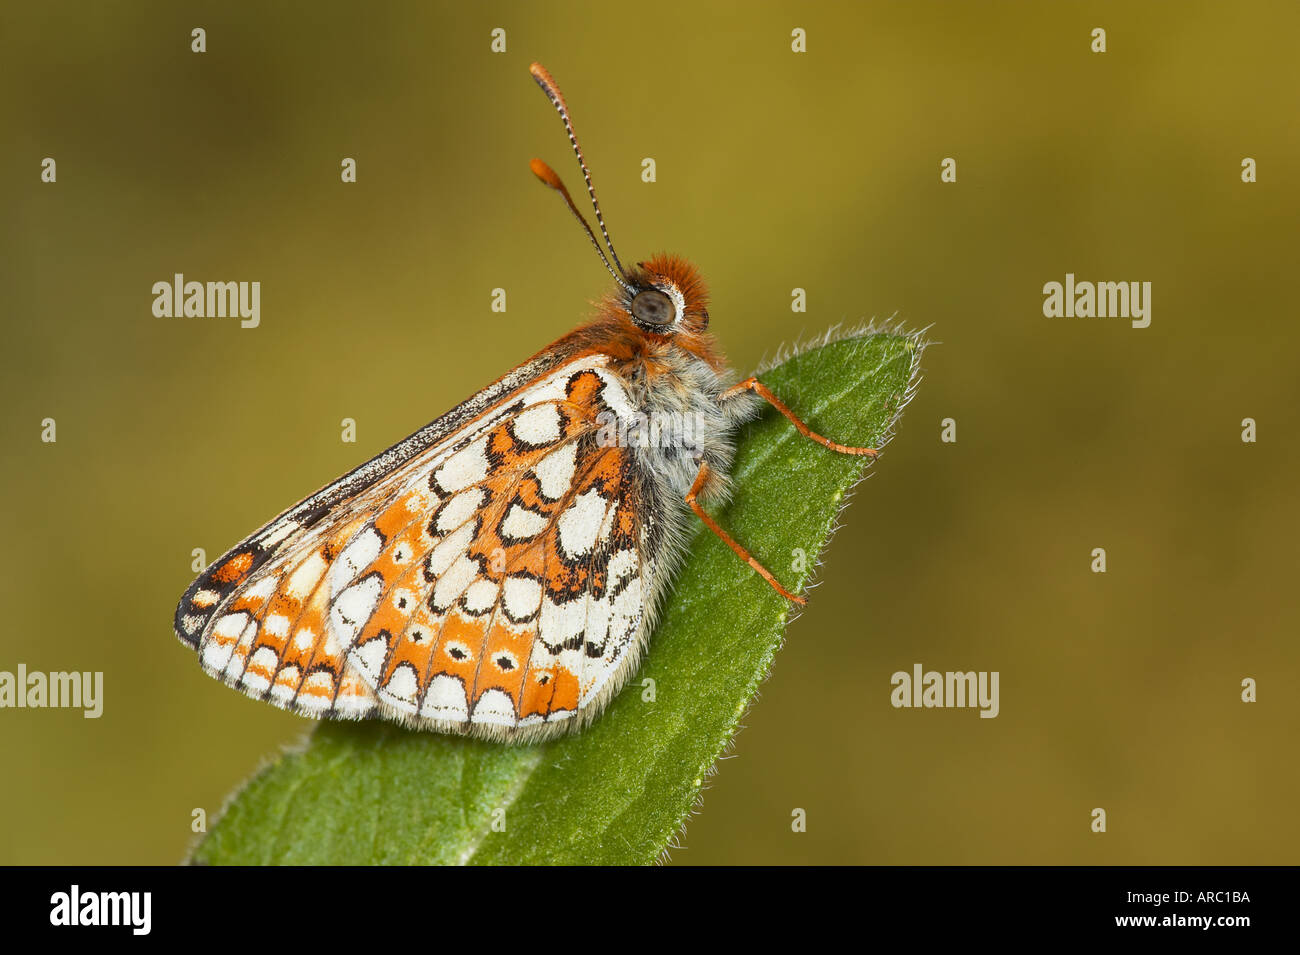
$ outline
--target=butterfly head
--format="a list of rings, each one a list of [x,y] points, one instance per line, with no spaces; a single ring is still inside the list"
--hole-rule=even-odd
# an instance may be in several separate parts
[[[707,291],[696,268],[681,257],[660,254],[638,264],[628,276],[630,288],[623,289],[615,297],[616,304],[631,322],[644,332],[655,335],[670,336],[703,332],[708,327]]]

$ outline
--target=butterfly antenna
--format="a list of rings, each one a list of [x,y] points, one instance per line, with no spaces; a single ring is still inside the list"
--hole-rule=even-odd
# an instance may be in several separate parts
[[[622,277],[621,284],[628,288],[627,275],[618,257],[607,230],[586,163],[578,140],[575,133],[566,103],[553,77],[540,63],[535,62],[530,65],[530,73],[555,107],[562,119],[572,147],[579,162],[600,229],[614,264]],[[551,181],[540,175],[534,166],[534,173],[539,175],[548,185],[552,185]],[[551,175],[558,183],[558,177],[551,171]],[[573,208],[572,200],[569,207]],[[567,191],[563,194],[568,197]]]
[[[635,289],[614,269],[595,236],[588,222],[575,205],[569,192],[557,174],[542,160],[535,158],[530,161],[530,169],[543,183],[560,193],[571,211],[584,229],[606,268],[614,279],[629,293],[635,293]]]

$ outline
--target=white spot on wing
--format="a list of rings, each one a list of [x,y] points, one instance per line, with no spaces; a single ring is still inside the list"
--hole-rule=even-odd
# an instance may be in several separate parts
[[[348,662],[359,670],[364,677],[371,683],[377,682],[388,651],[388,644],[386,640],[378,636],[372,638],[361,645],[351,649],[348,654]]]
[[[508,726],[513,726],[516,720],[513,703],[510,697],[500,689],[489,689],[482,694],[476,703],[471,719],[472,723]]]
[[[484,479],[487,475],[489,464],[485,451],[488,435],[483,435],[461,450],[455,453],[436,470],[435,477],[440,487],[449,492],[459,491]]]
[[[448,609],[478,575],[479,571],[478,564],[462,554],[452,566],[438,578],[432,597],[434,608]]]
[[[245,591],[245,596],[258,599],[266,599],[273,593],[276,585],[276,577],[269,575],[264,577]]]
[[[512,504],[501,524],[501,531],[504,535],[513,539],[523,541],[530,540],[542,531],[548,525],[546,516],[522,507],[518,504]]]
[[[558,500],[567,492],[573,479],[576,461],[576,443],[570,441],[548,454],[535,466],[534,471],[538,479],[543,496],[550,500]]]
[[[502,603],[507,615],[516,620],[526,620],[536,612],[542,597],[542,589],[539,583],[530,577],[522,576],[512,576],[505,579],[502,586]]]
[[[591,552],[600,530],[607,506],[605,499],[593,488],[574,499],[558,519],[559,544],[566,556],[573,558],[584,556]]]
[[[414,668],[408,663],[404,663],[397,666],[392,676],[379,693],[381,699],[410,713],[415,713],[415,699],[418,692],[418,684]]]
[[[420,711],[422,717],[463,722],[468,719],[468,706],[464,687],[460,680],[445,674],[440,674],[432,681]]]
[[[315,643],[317,636],[312,628],[308,627],[302,627],[296,634],[293,641],[294,646],[299,652],[304,652],[312,648]]]
[[[628,549],[616,552],[611,558],[607,566],[607,576],[611,583],[624,577],[635,571],[637,564],[637,559],[635,551]]]
[[[556,604],[548,597],[542,601],[538,630],[540,638],[552,646],[564,643],[584,633],[587,601],[585,597],[580,596],[561,604]],[[575,674],[580,672],[581,657],[577,657],[570,668]]]
[[[604,370],[597,370],[596,373],[606,385],[602,392],[602,399],[619,418],[630,418],[638,414],[638,409],[632,404],[620,380],[615,376]]]
[[[272,528],[262,537],[257,542],[261,549],[267,550],[275,546],[293,534],[301,526],[296,522],[287,520],[277,526]]]
[[[494,606],[498,590],[497,585],[488,579],[480,579],[475,581],[465,590],[464,599],[465,609],[471,613],[480,614],[487,612]]]
[[[234,650],[234,642],[218,642],[214,640],[208,640],[204,646],[202,656],[202,662],[205,668],[213,672],[219,672],[224,670]]]
[[[318,552],[314,552],[292,573],[285,586],[286,593],[293,598],[300,600],[305,599],[314,589],[324,574],[327,566],[323,556]]]
[[[425,569],[428,574],[435,577],[443,575],[454,561],[464,553],[473,539],[475,527],[468,523],[443,539],[430,553],[426,561]]]
[[[482,489],[472,488],[458,494],[448,501],[439,513],[436,526],[439,533],[444,535],[456,529],[470,520],[482,504],[485,494]]]
[[[559,440],[561,432],[561,420],[557,405],[547,403],[528,408],[515,418],[513,424],[513,432],[518,439],[531,445],[543,445]]]
[[[228,639],[236,639],[242,634],[250,619],[250,615],[245,612],[241,611],[221,616],[213,629],[213,636]]]
[[[349,646],[356,637],[365,621],[369,618],[379,598],[382,586],[382,579],[378,574],[367,576],[361,581],[347,588],[333,601],[328,618],[328,626],[331,633],[340,645]]]

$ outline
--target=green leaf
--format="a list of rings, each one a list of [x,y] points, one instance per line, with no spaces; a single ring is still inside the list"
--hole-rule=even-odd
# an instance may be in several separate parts
[[[285,755],[247,783],[193,854],[192,861],[210,864],[650,863],[660,858],[681,830],[715,761],[728,746],[781,644],[792,608],[715,536],[704,531],[695,537],[639,671],[594,724],[576,735],[533,746],[511,746],[406,730],[383,722],[324,722],[301,751]],[[724,526],[791,589],[803,589],[848,492],[864,473],[868,460],[836,453],[804,438],[771,408],[740,438],[731,503],[716,515]],[[864,330],[806,347],[761,374],[763,381],[815,430],[843,443],[882,445],[916,381],[922,342],[919,336]]]

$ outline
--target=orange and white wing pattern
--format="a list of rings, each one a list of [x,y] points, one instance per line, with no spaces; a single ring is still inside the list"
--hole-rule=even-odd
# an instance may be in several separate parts
[[[312,717],[384,717],[418,727],[502,739],[533,739],[587,722],[626,679],[640,656],[663,553],[644,498],[630,450],[598,441],[601,413],[629,414],[628,396],[600,353],[563,360],[544,353],[465,404],[277,518],[217,561],[192,584],[176,610],[176,633],[196,650],[207,672],[254,697]]]

